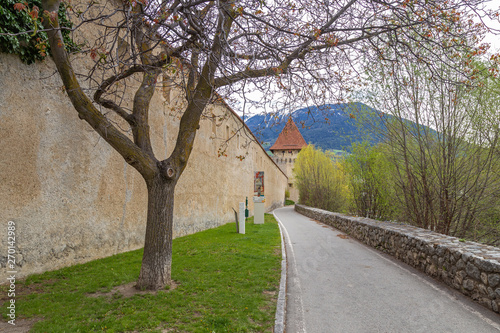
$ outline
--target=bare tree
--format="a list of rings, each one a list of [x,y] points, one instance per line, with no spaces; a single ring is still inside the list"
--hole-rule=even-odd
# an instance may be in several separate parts
[[[485,72],[486,66],[477,62],[457,64],[459,71],[441,65],[440,79],[436,79],[423,62],[407,63],[381,63],[371,69],[377,79],[376,86],[378,90],[374,100],[378,107],[387,113],[382,117],[385,142],[390,148],[396,171],[395,177],[406,221],[441,233],[481,240],[476,231],[484,228],[483,213],[499,205],[500,181],[498,170],[500,157],[498,153],[500,132],[498,124],[500,105],[497,78]],[[474,80],[466,80],[459,73],[474,73]]]
[[[48,32],[52,56],[68,94],[78,114],[132,166],[143,176],[148,190],[148,207],[144,254],[137,288],[160,289],[171,282],[172,228],[175,186],[189,159],[200,120],[206,106],[219,98],[230,98],[239,95],[244,100],[248,91],[255,89],[265,92],[280,90],[282,105],[341,101],[357,82],[357,62],[364,57],[376,59],[384,56],[384,49],[396,46],[401,54],[394,61],[425,58],[427,64],[445,63],[451,65],[454,59],[445,59],[429,51],[423,58],[419,51],[419,42],[432,48],[465,49],[474,48],[465,42],[482,28],[467,24],[466,15],[484,13],[481,8],[482,0],[463,1],[455,0],[445,2],[436,0],[376,1],[283,1],[187,0],[153,1],[142,0],[95,2],[73,4],[73,12],[83,21],[100,31],[100,37],[88,42],[88,53],[95,61],[94,69],[89,75],[92,83],[89,90],[82,88],[63,43],[56,14],[61,0],[42,0],[44,24]],[[153,150],[150,138],[148,114],[151,100],[160,76],[175,70],[182,73],[170,81],[184,90],[185,102],[177,110],[182,116],[174,150],[168,158],[159,161]],[[126,89],[117,88],[130,77],[139,80],[134,95],[129,97]],[[129,128],[122,130],[105,115],[110,110],[123,119]],[[443,45],[433,39],[435,30],[447,35],[451,44]],[[272,94],[263,94],[263,105],[272,100]]]

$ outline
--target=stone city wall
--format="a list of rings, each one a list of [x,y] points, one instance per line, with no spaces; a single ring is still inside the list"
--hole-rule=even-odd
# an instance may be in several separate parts
[[[481,304],[498,313],[500,306],[500,249],[498,248],[472,242],[463,242],[456,238],[412,226],[380,221],[359,217],[354,217],[300,205],[295,205],[295,210],[304,215],[336,228],[370,246],[385,252],[458,290]]]
[[[19,277],[91,260],[142,247],[144,242],[147,200],[146,186],[141,176],[85,122],[80,120],[62,87],[62,83],[51,59],[31,65],[24,64],[14,55],[0,54],[0,236],[0,281],[5,282],[7,255],[7,222],[14,221],[16,225],[16,248]],[[266,210],[270,210],[283,204],[288,179],[270,158],[238,116],[223,101],[206,109],[207,116],[202,119],[188,165],[177,185],[175,195],[174,237],[193,233],[234,221],[234,208],[248,196],[250,213],[253,214],[253,171],[265,171]],[[182,108],[183,95],[160,84],[151,104],[150,120],[152,141],[155,153],[159,159],[165,159],[173,149],[179,122],[179,112]],[[81,73],[92,65],[89,56],[81,57],[76,63]],[[225,155],[218,157],[219,150],[230,136]]]

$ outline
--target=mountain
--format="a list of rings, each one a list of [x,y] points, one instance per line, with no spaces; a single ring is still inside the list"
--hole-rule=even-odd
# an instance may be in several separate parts
[[[360,142],[365,139],[374,144],[380,141],[372,131],[370,131],[367,125],[361,125],[358,120],[360,115],[364,118],[368,118],[367,122],[363,121],[363,123],[374,124],[378,123],[374,116],[379,113],[374,109],[362,103],[345,103],[343,104],[329,104],[318,106],[313,106],[300,109],[294,111],[290,114],[284,112],[271,115],[256,115],[245,121],[246,124],[254,134],[261,142],[273,144],[282,130],[289,116],[291,116],[295,122],[306,142],[312,144],[325,150],[347,150],[353,142]]]

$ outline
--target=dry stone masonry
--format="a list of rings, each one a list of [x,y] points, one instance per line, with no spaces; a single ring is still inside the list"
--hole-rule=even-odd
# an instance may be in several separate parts
[[[472,242],[464,242],[459,239],[409,225],[378,221],[369,218],[355,217],[330,212],[301,205],[296,205],[295,210],[300,213],[311,218],[336,228],[372,247],[379,249],[441,281],[454,288],[492,310],[499,313],[500,303],[500,249],[495,247]]]

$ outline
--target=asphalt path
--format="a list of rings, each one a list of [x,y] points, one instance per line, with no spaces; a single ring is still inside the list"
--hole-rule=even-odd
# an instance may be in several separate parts
[[[288,265],[286,319],[286,333],[353,332],[357,333],[396,332],[465,332],[500,332],[500,316],[486,309],[452,289],[430,278],[409,266],[396,260],[349,237],[334,228],[321,224],[295,212],[291,206],[273,211],[281,226],[285,237]]]

